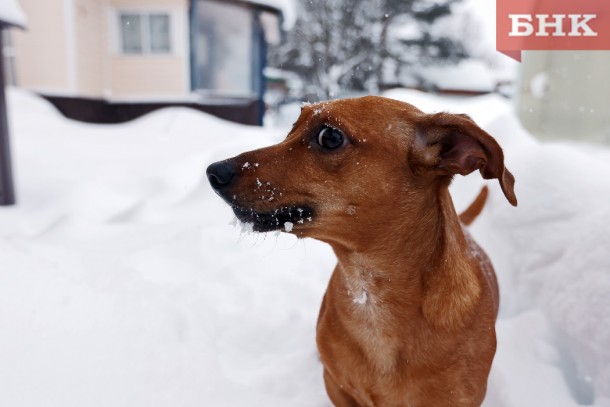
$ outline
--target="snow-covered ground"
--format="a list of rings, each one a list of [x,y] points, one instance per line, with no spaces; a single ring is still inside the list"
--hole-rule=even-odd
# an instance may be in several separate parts
[[[284,234],[249,235],[230,225],[233,213],[213,193],[202,175],[210,162],[284,138],[286,128],[260,129],[231,124],[190,110],[168,108],[126,125],[98,126],[67,121],[43,101],[19,90],[8,92],[19,206],[0,209],[0,406],[126,406],[328,406],[315,347],[315,323],[320,301],[335,258],[325,244]],[[510,207],[494,183],[487,207],[471,231],[493,260],[501,284],[502,307],[498,325],[499,345],[490,380],[486,407],[535,407],[610,406],[610,151],[583,145],[542,144],[529,137],[517,122],[508,103],[495,95],[471,99],[443,98],[403,90],[388,92],[387,96],[404,99],[427,111],[449,110],[468,113],[498,139],[506,152],[508,168],[515,174],[519,208]],[[458,208],[466,207],[484,183],[476,174],[456,180],[453,190]]]

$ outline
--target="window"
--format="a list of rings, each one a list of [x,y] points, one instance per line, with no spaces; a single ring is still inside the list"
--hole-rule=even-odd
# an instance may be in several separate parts
[[[166,14],[151,14],[149,17],[150,45],[150,49],[152,53],[170,53],[170,29],[169,16]]]
[[[171,22],[169,14],[165,13],[147,13],[119,12],[120,36],[120,51],[124,54],[167,54],[171,53]]]

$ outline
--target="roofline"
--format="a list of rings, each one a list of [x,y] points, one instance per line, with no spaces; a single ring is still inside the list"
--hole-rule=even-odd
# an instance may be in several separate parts
[[[26,29],[26,26],[21,24],[10,22],[3,20],[0,19],[0,29],[16,28],[25,29]]]
[[[238,2],[248,4],[255,8],[264,9],[262,10],[283,14],[283,12],[281,8],[268,4],[263,4],[256,1],[242,0],[237,0]]]
[[[283,14],[281,8],[272,6],[273,5],[257,3],[257,1],[241,0],[205,0],[208,1],[213,1],[221,3],[230,3],[243,5],[250,8],[260,9],[263,10],[280,14]],[[191,0],[191,2],[199,1],[201,0]]]

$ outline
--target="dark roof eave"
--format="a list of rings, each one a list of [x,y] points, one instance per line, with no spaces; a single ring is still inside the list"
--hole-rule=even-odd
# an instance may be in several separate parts
[[[0,29],[16,28],[23,29],[25,30],[27,26],[3,20],[0,20]]]
[[[235,3],[240,3],[248,6],[254,8],[282,15],[283,14],[282,9],[271,6],[273,5],[259,3],[255,1],[243,0],[229,0]]]

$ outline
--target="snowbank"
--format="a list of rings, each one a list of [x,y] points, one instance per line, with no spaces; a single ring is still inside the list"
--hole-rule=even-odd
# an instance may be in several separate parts
[[[327,246],[312,240],[298,241],[288,234],[248,235],[229,225],[233,214],[208,187],[203,175],[207,163],[284,138],[286,129],[260,129],[232,124],[186,109],[166,109],[124,125],[100,126],[79,124],[62,118],[49,104],[22,91],[8,92],[19,206],[0,210],[0,406],[14,407],[40,405],[86,406],[328,406],[315,346],[315,325],[318,307],[335,259]],[[473,99],[435,97],[417,92],[391,91],[388,96],[407,100],[427,111],[450,110],[469,113],[504,145],[508,167],[515,174],[520,207],[512,209],[494,183],[489,205],[471,230],[495,263],[502,288],[502,307],[498,326],[499,348],[492,372],[486,407],[610,406],[610,285],[610,230],[610,166],[607,151],[592,152],[577,146],[541,144],[529,137],[517,123],[507,102],[492,95]],[[458,207],[466,207],[483,182],[475,175],[457,180],[453,189]]]
[[[468,91],[484,93],[488,93],[494,91],[496,86],[496,82],[491,69],[482,61],[473,59],[462,61],[456,65],[440,66],[432,66],[421,69],[420,75],[424,81],[433,85],[440,91]]]
[[[0,210],[0,406],[202,406],[256,406],[319,406],[325,398],[314,338],[315,319],[326,275],[334,264],[329,249],[316,242],[297,243],[289,236],[241,236],[238,229],[229,226],[232,211],[218,200],[203,179],[206,164],[242,150],[277,141],[285,134],[232,124],[186,109],[166,109],[127,125],[95,126],[66,121],[44,101],[14,89],[8,93],[19,206]]]

